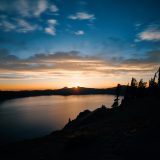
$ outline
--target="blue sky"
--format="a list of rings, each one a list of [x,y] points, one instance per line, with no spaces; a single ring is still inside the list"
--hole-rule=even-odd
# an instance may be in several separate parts
[[[22,69],[29,72],[24,75],[27,77],[31,77],[38,65],[41,71],[46,69],[45,67],[49,65],[48,61],[43,62],[44,69],[40,63],[41,59],[40,59],[26,67],[23,65],[25,64],[41,55],[41,57],[49,57],[50,56],[55,59],[59,57],[57,61],[52,64],[52,72],[57,71],[63,74],[64,69],[60,68],[57,68],[56,64],[61,60],[66,64],[66,58],[75,57],[85,64],[86,59],[107,61],[107,63],[99,68],[98,71],[102,68],[111,68],[115,70],[118,68],[113,68],[117,63],[120,65],[118,69],[123,68],[119,73],[124,73],[136,76],[135,68],[140,60],[141,65],[139,69],[142,73],[144,68],[148,71],[144,78],[149,76],[154,69],[158,66],[160,58],[160,11],[159,13],[160,4],[160,0],[78,0],[12,0],[0,0],[0,55],[4,63],[8,62],[9,66],[5,66],[6,64],[0,66],[1,72],[6,72],[1,74],[1,82],[4,83],[4,80],[17,79],[17,82],[24,83],[24,78],[19,79],[16,75],[24,76],[19,70],[20,65]],[[85,71],[89,73],[96,69],[96,64],[93,64],[90,72],[86,66],[83,66]],[[131,62],[127,64],[131,72],[125,72],[126,67],[121,65],[127,62]],[[111,70],[107,69],[105,75],[102,76],[110,77]],[[71,72],[70,66],[66,65],[65,71]],[[119,80],[124,82],[124,76],[121,80],[119,77],[115,84]],[[79,70],[77,66],[76,75]],[[10,77],[7,79],[5,74]],[[16,69],[13,70],[13,64]],[[32,72],[29,68],[32,68]]]

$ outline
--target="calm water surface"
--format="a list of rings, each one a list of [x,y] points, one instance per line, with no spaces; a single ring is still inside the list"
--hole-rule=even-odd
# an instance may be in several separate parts
[[[45,96],[21,98],[17,99],[9,100],[5,102],[0,104],[0,144],[8,143],[20,140],[38,137],[48,134],[55,130],[60,129],[67,123],[69,118],[73,119],[76,118],[77,114],[82,111],[86,109],[94,110],[104,104],[109,108],[113,102],[114,96],[110,95],[81,95],[79,96]]]

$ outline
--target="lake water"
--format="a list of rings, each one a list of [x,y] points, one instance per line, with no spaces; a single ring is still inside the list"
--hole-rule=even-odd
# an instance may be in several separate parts
[[[43,136],[48,134],[55,130],[63,128],[66,123],[67,123],[69,118],[73,119],[82,111],[86,109],[93,110],[99,107],[103,104],[109,107],[112,105],[114,97],[113,95],[79,95],[77,96],[45,96],[31,97],[9,100],[0,104],[0,144],[3,144],[18,141],[20,140],[33,138]]]

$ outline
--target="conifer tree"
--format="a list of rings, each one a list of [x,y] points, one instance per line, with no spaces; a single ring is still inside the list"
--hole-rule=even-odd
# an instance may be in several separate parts
[[[158,86],[160,89],[160,68],[159,66],[158,73]]]

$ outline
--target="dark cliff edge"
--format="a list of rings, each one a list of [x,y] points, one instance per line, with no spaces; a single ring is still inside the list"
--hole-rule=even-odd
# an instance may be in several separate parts
[[[149,97],[145,97],[128,99],[124,102],[118,107],[112,108],[110,109],[103,106],[93,111],[86,110],[80,113],[75,120],[69,121],[62,130],[54,132],[49,135],[44,137],[25,141],[18,143],[0,147],[0,154],[3,160],[7,160],[12,159],[19,160],[21,159],[26,160],[30,159],[39,160],[47,160],[51,159],[60,160],[64,159],[71,160],[79,160],[83,159],[86,160],[90,159],[95,160],[107,160],[140,159],[156,159],[160,157],[159,153],[160,137],[160,103],[159,96],[153,96]]]

